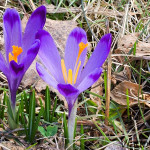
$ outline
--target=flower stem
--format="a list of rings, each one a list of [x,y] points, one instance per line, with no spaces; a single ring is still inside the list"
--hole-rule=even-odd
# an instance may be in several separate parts
[[[70,115],[68,119],[68,126],[69,140],[69,144],[70,148],[68,149],[73,149],[73,145],[74,133],[75,119],[76,118],[77,106],[78,101],[77,99],[71,111]]]
[[[11,100],[12,96],[10,92],[9,97],[11,98],[8,99],[7,97],[7,108],[8,118],[8,122],[10,129],[14,129],[17,128],[18,124],[17,126],[17,120],[16,116],[17,118],[16,114],[16,110],[15,103],[12,103],[12,98]],[[14,98],[16,99],[16,95]]]
[[[8,116],[8,122],[10,129],[14,129],[18,127],[17,120],[16,116],[17,118],[16,113],[15,107],[14,107],[10,105],[8,108],[8,112],[7,110]]]

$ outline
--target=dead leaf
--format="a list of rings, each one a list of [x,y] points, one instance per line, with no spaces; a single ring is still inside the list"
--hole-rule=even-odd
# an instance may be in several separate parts
[[[129,105],[131,106],[138,103],[138,92],[139,86],[138,84],[126,81],[124,81],[122,82],[115,87],[111,92],[111,98],[117,103],[121,105],[127,105],[126,95],[126,91],[128,88],[129,98]],[[140,86],[140,92],[142,87],[143,86]]]
[[[150,101],[150,94],[144,94],[142,95],[144,100],[146,100]]]
[[[118,141],[114,142],[113,142],[108,145],[110,146],[108,146],[103,150],[128,150],[128,149],[122,146],[122,144]]]
[[[36,61],[33,61],[33,62],[25,74],[21,83],[21,86],[24,88],[32,86],[35,86],[36,82],[38,82],[38,81],[40,78],[38,74],[37,75],[36,66]],[[43,86],[45,86],[43,84],[45,83],[40,84]]]
[[[145,100],[147,101],[142,102],[149,107],[150,107],[150,94],[142,94],[140,97],[144,99]]]
[[[132,33],[130,34],[124,35],[119,41],[118,45],[118,49],[126,53],[128,53],[131,49],[138,38],[138,37],[140,33]],[[149,56],[150,54],[150,43],[147,43],[142,41],[138,41],[138,43],[136,45],[136,56]]]
[[[47,19],[46,22],[45,26],[45,30],[49,32],[52,36],[56,44],[60,51],[61,57],[64,52],[65,47],[68,36],[71,31],[76,27],[77,27],[77,23],[76,22],[72,20],[68,20],[64,21],[56,20]]]
[[[116,73],[113,74],[113,78],[114,78],[119,81],[122,81],[129,80],[127,76],[124,72],[125,71],[120,71],[122,72]]]
[[[10,141],[6,142],[7,141],[3,142],[2,142],[0,146],[2,147],[2,149],[8,148],[5,150],[10,150],[8,149],[13,150],[24,150],[26,148],[24,147],[16,145],[18,144]]]
[[[3,36],[0,35],[0,50],[3,55],[5,55],[4,44],[4,40]]]

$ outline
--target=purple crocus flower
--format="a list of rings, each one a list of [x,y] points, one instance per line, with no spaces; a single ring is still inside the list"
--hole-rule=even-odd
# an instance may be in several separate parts
[[[36,67],[39,74],[41,78],[51,86],[58,90],[61,94],[65,97],[68,104],[69,112],[68,120],[68,124],[69,142],[72,148],[74,128],[76,112],[77,109],[76,104],[78,95],[85,90],[90,87],[93,83],[97,81],[100,76],[102,72],[102,68],[101,67],[108,55],[110,50],[111,44],[112,39],[111,34],[107,34],[102,37],[89,60],[88,61],[84,67],[84,65],[87,49],[87,39],[86,34],[84,30],[80,28],[75,28],[70,34],[68,38],[66,46],[64,59],[61,59],[61,58],[58,51],[56,46],[50,34],[44,30],[40,30],[37,35],[37,40],[38,38],[41,42],[39,53],[38,53],[41,60],[45,67],[44,67],[38,63],[37,63]]]
[[[34,11],[29,19],[29,20],[26,26],[24,34],[22,35],[21,21],[18,12],[14,9],[9,9],[11,8],[6,9],[6,10],[3,17],[3,23],[4,37],[6,53],[6,60],[0,52],[0,70],[4,73],[7,78],[9,86],[11,103],[12,103],[12,108],[15,108],[16,94],[16,92],[21,81],[25,73],[35,58],[38,52],[40,45],[40,41],[35,39],[35,34],[36,36],[37,31],[43,29],[44,23],[45,25],[46,15],[46,10],[45,6],[41,6]]]
[[[61,58],[54,42],[50,34],[46,31],[42,30],[38,32],[37,37],[41,42],[39,53],[38,53],[41,60],[44,65],[47,69],[46,69],[41,65],[37,62],[37,70],[41,78],[51,86],[58,90],[61,94],[65,97],[68,104],[69,112],[69,116],[76,100],[79,94],[88,88],[95,82],[97,81],[100,76],[102,72],[102,68],[101,67],[108,55],[110,50],[112,37],[111,38],[111,34],[107,34],[102,37],[87,63],[86,64],[84,68],[83,68],[87,51],[87,39],[85,31],[83,29],[76,27],[70,34],[68,38],[66,46],[64,59],[61,59]]]

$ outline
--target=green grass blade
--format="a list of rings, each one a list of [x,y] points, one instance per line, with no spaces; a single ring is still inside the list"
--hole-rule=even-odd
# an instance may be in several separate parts
[[[51,122],[53,122],[53,120],[56,108],[57,104],[57,97],[56,95],[54,105],[51,118]]]
[[[5,106],[5,98],[3,98],[3,102],[1,106],[0,104],[0,117],[3,121],[4,118],[4,114]],[[1,100],[0,103],[1,105]],[[5,94],[4,95],[5,97]]]
[[[39,143],[33,143],[35,144],[31,145],[24,150],[30,150]]]
[[[116,111],[118,114],[118,116],[120,120],[121,125],[122,125],[124,134],[125,136],[125,138],[128,144],[129,141],[129,137],[125,128],[125,126],[120,113],[119,112],[119,111],[115,104],[111,101],[111,104],[115,107]]]
[[[26,113],[29,114],[29,102],[27,98],[27,95],[25,91],[23,91],[24,97],[23,96],[25,105]]]
[[[133,55],[136,55],[136,48],[137,42],[135,42],[133,48]]]
[[[64,132],[65,143],[65,147],[67,147],[69,143],[69,137],[67,123],[66,118],[66,114],[64,112],[63,116],[63,120]]]
[[[21,98],[21,121],[25,129],[26,139],[28,139],[28,133],[27,126],[25,120],[25,118],[23,114],[24,110],[24,105],[23,101],[24,99],[24,95],[22,93]]]
[[[93,122],[97,128],[105,138],[105,140],[108,142],[106,143],[107,145],[110,141],[108,137],[106,135],[97,124],[94,120]]]
[[[42,99],[41,101],[41,97],[40,99],[39,97],[40,107],[44,107],[43,104]]]
[[[50,122],[50,117],[51,113],[50,115],[51,104],[50,93],[48,86],[46,87],[45,96],[45,113],[44,118],[45,116],[45,121]]]
[[[141,78],[142,68],[141,70],[142,66],[142,58],[141,60],[140,67],[140,71],[139,82],[138,95],[138,106],[140,110],[141,115],[144,122],[145,123],[146,122],[144,116],[143,112],[142,111],[140,103],[139,98],[141,92],[140,89],[141,82]]]
[[[85,150],[85,144],[84,135],[84,131],[83,124],[81,124],[81,132],[80,130],[81,135],[80,144],[80,148],[81,150]]]
[[[7,105],[7,110],[8,114],[12,119],[13,121],[14,119],[14,118],[11,106],[10,101],[6,94],[6,92],[4,92],[4,99]]]
[[[15,118],[17,125],[19,121],[19,116],[21,113],[21,104],[20,102],[18,109],[16,113],[16,117]]]
[[[60,7],[63,2],[63,0],[60,0],[60,1],[54,13],[58,12],[57,11]]]
[[[38,130],[38,126],[40,121],[40,119],[44,112],[44,107],[42,107],[36,119],[36,123],[35,121],[34,126],[31,137],[31,141],[33,141],[35,137],[36,131]]]
[[[35,90],[33,90],[31,96],[30,94],[30,99],[29,114],[29,124],[28,129],[29,141],[32,142],[31,140],[32,136],[33,128],[34,130],[35,116]]]
[[[85,92],[92,95],[105,100],[106,98],[102,96],[97,94],[87,90]]]

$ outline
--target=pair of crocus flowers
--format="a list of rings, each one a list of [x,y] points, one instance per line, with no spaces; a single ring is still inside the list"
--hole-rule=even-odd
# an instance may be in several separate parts
[[[74,104],[79,94],[91,86],[95,82],[97,81],[100,76],[102,72],[102,65],[106,59],[109,53],[111,45],[111,34],[107,34],[102,37],[88,61],[84,67],[85,60],[87,51],[87,39],[86,34],[84,30],[80,28],[75,28],[70,34],[67,41],[65,50],[65,54],[64,59],[60,57],[59,53],[51,35],[46,31],[42,29],[45,23],[46,15],[46,10],[44,6],[41,6],[34,11],[31,16],[28,22],[24,33],[22,38],[21,21],[18,12],[14,9],[6,9],[3,19],[4,23],[4,33],[6,53],[6,61],[0,52],[0,69],[6,76],[8,80],[11,97],[11,101],[13,106],[15,107],[16,96],[16,92],[24,74],[35,58],[38,53],[40,58],[43,65],[37,63],[36,67],[37,71],[42,79],[51,86],[58,90],[66,99],[68,104],[69,112],[69,116]]]

